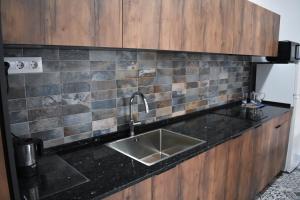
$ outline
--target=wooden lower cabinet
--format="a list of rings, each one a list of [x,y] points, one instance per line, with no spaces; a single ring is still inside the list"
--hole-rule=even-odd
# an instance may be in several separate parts
[[[5,161],[4,148],[2,140],[2,133],[0,128],[0,199],[3,200],[7,200],[11,199],[10,196],[10,194],[8,182],[8,178],[7,174]]]
[[[253,200],[256,194],[267,186],[283,168],[285,161],[288,141],[290,118],[290,112],[273,119],[255,128],[251,129],[234,139],[230,140],[194,157],[163,173],[155,176],[111,196],[105,200],[162,200],[172,200],[176,199],[183,200]]]

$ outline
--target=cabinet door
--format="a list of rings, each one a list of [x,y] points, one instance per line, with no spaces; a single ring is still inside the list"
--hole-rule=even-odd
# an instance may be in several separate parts
[[[232,140],[229,142],[228,153],[228,166],[226,182],[225,187],[226,194],[225,197],[226,200],[238,200],[239,182],[240,174],[242,170],[240,168],[241,159],[245,159],[241,156],[241,151],[242,145],[241,147],[242,140],[242,136]]]
[[[8,180],[6,168],[4,153],[4,148],[2,140],[2,136],[1,129],[0,130],[0,199],[7,200],[11,199],[10,198],[10,193],[8,184]]]
[[[290,126],[290,121],[287,121],[281,125],[279,132],[280,138],[278,147],[278,167],[277,171],[279,172],[283,170],[285,165],[287,153],[288,147],[289,136]]]
[[[205,162],[205,171],[203,184],[205,184],[207,188],[203,195],[205,198],[202,199],[211,200],[221,200],[225,199],[225,194],[226,174],[227,170],[228,152],[228,142],[225,143],[220,145],[216,147],[215,147],[207,152]]]
[[[204,51],[204,45],[205,37],[204,39],[205,33],[206,17],[206,10],[202,2],[202,0],[190,0],[188,1],[184,1],[183,14],[183,21],[182,50],[189,51]]]
[[[203,180],[205,170],[204,166],[206,155],[206,153],[202,153],[202,154],[182,163],[182,164],[179,165],[180,189],[180,199],[205,199],[204,193],[205,194],[206,192],[206,184],[204,184]]]
[[[38,0],[1,0],[1,19],[2,25],[3,43],[8,44],[45,44],[45,37],[44,14],[43,10],[44,6],[44,1]]]
[[[115,47],[122,48],[122,0],[95,0],[95,45],[101,47]]]
[[[254,151],[255,153],[254,144],[254,132],[255,131],[251,130],[243,134],[240,139],[241,139],[241,146],[240,165],[239,172],[240,172],[238,185],[238,189],[237,200],[243,199],[244,200],[250,200],[254,199],[255,195],[255,193],[252,181],[253,179],[253,170],[256,166],[253,161],[254,161]]]
[[[151,183],[151,178],[150,178],[146,180],[128,188],[110,196],[104,199],[107,200],[122,200],[126,199],[131,200],[150,200],[152,199],[151,188],[152,188]]]
[[[274,129],[273,126],[273,120],[270,120],[261,126],[257,128],[256,127],[255,136],[255,158],[254,177],[253,175],[254,180],[255,192],[259,192],[263,190],[270,180],[271,158],[271,150],[272,134]]]
[[[94,0],[46,0],[47,4],[46,13],[46,18],[47,22],[46,29],[46,43],[52,45],[59,45],[82,46],[91,46],[94,44],[95,24]]]
[[[160,16],[161,0],[123,0],[123,48],[134,48],[155,49],[159,49],[159,26]]]
[[[234,5],[234,0],[202,0],[205,11],[204,15],[206,19],[205,28],[205,37],[204,35],[205,48],[204,48],[206,52],[217,53],[232,53],[233,49],[233,30],[232,32],[234,22],[233,20],[234,18],[232,6]]]
[[[183,9],[185,1],[186,0],[162,0],[161,3],[160,18],[159,45],[159,49],[164,50],[182,50],[183,34]]]

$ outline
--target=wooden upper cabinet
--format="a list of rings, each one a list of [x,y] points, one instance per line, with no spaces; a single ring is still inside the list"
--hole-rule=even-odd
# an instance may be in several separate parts
[[[203,6],[205,11],[204,15],[206,19],[205,28],[204,45],[205,43],[204,50],[205,52],[218,53],[232,53],[233,49],[233,33],[232,29],[233,29],[234,17],[232,9],[234,5],[234,0],[201,0],[204,5]]]
[[[123,48],[134,48],[155,49],[159,49],[159,26],[160,16],[161,0],[123,0]]]
[[[116,0],[1,0],[3,35],[4,43],[11,44],[34,44],[105,47],[146,49],[199,52],[267,56],[275,56],[277,53],[280,16],[251,2],[243,0]]]
[[[95,45],[101,47],[117,47],[121,48],[122,46],[122,0],[95,0]]]
[[[3,42],[6,44],[45,44],[45,37],[44,14],[42,11],[44,1],[38,0],[1,0],[1,18],[2,26]]]
[[[94,0],[46,0],[47,4],[45,9],[46,15],[46,43],[52,45],[61,45],[84,46],[93,46],[94,42],[95,23]]]

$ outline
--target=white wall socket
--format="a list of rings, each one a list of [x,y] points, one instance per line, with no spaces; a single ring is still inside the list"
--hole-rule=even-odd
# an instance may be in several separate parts
[[[41,57],[4,57],[4,61],[9,63],[10,66],[8,70],[8,74],[13,74],[32,73],[41,73],[43,72],[42,59]]]

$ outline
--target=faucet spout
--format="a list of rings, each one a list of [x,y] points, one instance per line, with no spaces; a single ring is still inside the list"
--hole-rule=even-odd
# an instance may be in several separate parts
[[[130,135],[133,136],[135,135],[134,131],[134,127],[135,125],[139,125],[142,123],[140,122],[135,122],[133,118],[133,114],[132,107],[134,99],[136,96],[140,96],[143,102],[144,108],[146,113],[149,113],[149,107],[146,99],[143,93],[139,92],[135,92],[135,94],[134,92],[130,98],[129,106],[130,116],[130,123],[129,121],[130,129]]]

